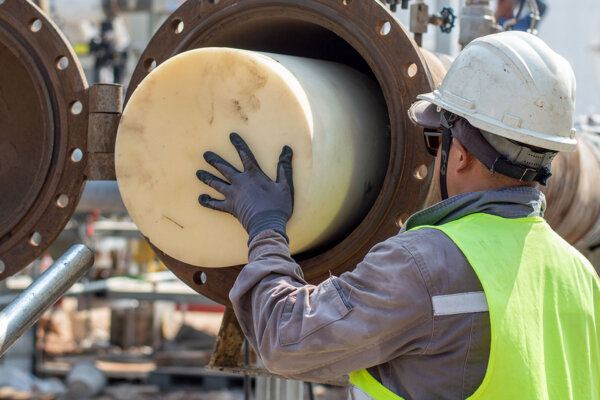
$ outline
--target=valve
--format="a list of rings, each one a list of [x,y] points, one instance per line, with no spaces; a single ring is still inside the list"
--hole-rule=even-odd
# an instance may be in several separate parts
[[[409,28],[410,32],[414,33],[414,39],[420,47],[422,43],[422,35],[427,32],[429,23],[440,28],[443,33],[450,33],[455,25],[456,17],[451,7],[444,7],[439,14],[428,15],[428,5],[422,0],[420,0],[410,6],[410,19]]]
[[[414,10],[411,7],[411,32],[423,33],[427,31],[427,24],[431,24],[435,26],[439,26],[443,33],[450,33],[455,26],[456,16],[452,8],[450,7],[444,7],[439,14],[427,15],[427,6],[423,4],[418,4],[413,6]],[[413,23],[413,20],[422,22],[418,27],[416,23]]]
[[[445,7],[441,10],[440,14],[442,18],[442,22],[440,26],[441,31],[444,33],[450,33],[454,27],[455,25],[456,16],[453,11],[454,10],[450,7]]]

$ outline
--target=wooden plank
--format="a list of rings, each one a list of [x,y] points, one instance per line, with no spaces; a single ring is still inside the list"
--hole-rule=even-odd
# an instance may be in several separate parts
[[[243,363],[243,358],[240,350],[244,341],[244,336],[232,308],[227,307],[225,311],[217,339],[214,351],[210,361],[209,366],[217,369],[220,367],[230,367],[237,366]]]
[[[252,376],[262,376],[275,378],[290,379],[286,377],[272,373],[264,368],[244,363],[244,358],[241,351],[244,340],[244,335],[232,309],[228,307],[225,311],[213,354],[210,362],[206,369],[222,372]],[[337,386],[346,386],[348,382],[348,376],[341,377],[329,380],[315,380],[312,382],[322,383]]]

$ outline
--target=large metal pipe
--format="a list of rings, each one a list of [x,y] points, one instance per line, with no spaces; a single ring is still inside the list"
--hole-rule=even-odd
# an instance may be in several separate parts
[[[579,142],[576,152],[570,153],[560,153],[553,162],[552,171],[553,175],[549,181],[548,187],[544,189],[547,199],[548,206],[546,218],[550,225],[563,237],[569,242],[584,251],[600,245],[600,186],[598,182],[598,173],[600,169],[600,135],[593,133],[580,132],[578,136]]]
[[[54,241],[73,213],[83,187],[87,165],[87,135],[89,102],[85,77],[72,48],[55,24],[30,1],[0,1],[0,99],[0,280],[5,279],[23,268],[37,257]]]
[[[357,264],[372,246],[398,231],[398,223],[423,206],[430,194],[427,182],[432,170],[433,158],[425,151],[419,130],[408,120],[406,111],[418,94],[431,90],[433,84],[425,59],[408,33],[383,4],[374,1],[288,0],[264,0],[248,1],[222,0],[218,2],[204,2],[188,1],[172,14],[149,43],[144,52],[128,86],[126,104],[130,101],[136,88],[155,66],[159,69],[166,60],[184,51],[207,47],[225,47],[303,57],[335,62],[357,70],[376,83],[384,99],[388,118],[387,139],[389,154],[383,183],[372,206],[356,227],[347,230],[338,241],[296,256],[308,281],[315,282],[325,279],[332,273],[340,273]],[[191,265],[168,255],[158,246],[157,253],[169,268],[194,289],[214,300],[224,304],[228,302],[227,293],[237,274],[238,268],[208,268]]]
[[[46,271],[0,313],[0,356],[28,329],[39,319],[46,309],[51,306],[75,283],[90,269],[94,262],[93,252],[84,245],[75,245],[62,256]]]

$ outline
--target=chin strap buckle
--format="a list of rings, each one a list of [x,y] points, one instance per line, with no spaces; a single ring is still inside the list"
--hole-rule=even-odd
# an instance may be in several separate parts
[[[537,170],[527,167],[523,169],[523,172],[519,180],[523,182],[530,182],[534,180],[537,175]]]
[[[518,179],[522,182],[530,182],[535,181],[545,186],[548,178],[552,175],[548,167],[541,167],[538,169],[531,168],[513,163],[501,156],[495,160],[490,169],[493,174],[497,172],[515,179]]]

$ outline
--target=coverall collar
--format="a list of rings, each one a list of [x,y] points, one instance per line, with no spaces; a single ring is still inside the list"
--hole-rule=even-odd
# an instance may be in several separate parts
[[[463,194],[449,198],[414,214],[406,220],[400,231],[401,232],[423,225],[441,225],[458,219],[469,214],[478,213],[485,213],[507,218],[520,218],[538,216],[542,217],[546,207],[545,195],[535,188],[526,186],[520,186],[487,191],[482,191]]]

